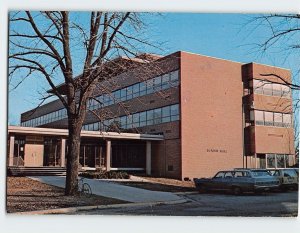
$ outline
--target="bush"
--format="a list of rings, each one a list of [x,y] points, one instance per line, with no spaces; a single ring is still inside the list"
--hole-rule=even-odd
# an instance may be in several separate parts
[[[87,172],[83,172],[79,175],[82,177],[93,179],[127,179],[129,178],[129,174],[127,172],[119,171],[85,171]]]

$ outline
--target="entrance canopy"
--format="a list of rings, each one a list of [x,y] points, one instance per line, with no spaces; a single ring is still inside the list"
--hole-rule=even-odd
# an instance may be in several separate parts
[[[129,139],[140,140],[155,141],[159,141],[164,139],[163,135],[143,134],[128,133],[108,132],[92,131],[88,131],[82,130],[81,133],[81,137],[99,138],[108,139]],[[62,136],[68,137],[68,129],[43,128],[31,127],[9,126],[8,127],[8,134],[12,134],[33,135]]]
[[[159,141],[164,140],[163,135],[142,134],[109,132],[89,131],[81,130],[81,143],[79,160],[80,166],[85,167],[102,168],[106,170],[146,170],[147,174],[151,175],[151,141]],[[8,154],[8,166],[23,166],[28,167],[51,166],[56,166],[65,167],[66,161],[66,153],[68,148],[66,142],[68,135],[68,129],[42,128],[13,126],[8,126],[9,153]]]

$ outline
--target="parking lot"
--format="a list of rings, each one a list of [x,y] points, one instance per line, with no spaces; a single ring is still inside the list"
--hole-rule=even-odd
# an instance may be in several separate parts
[[[160,204],[162,205],[151,205],[140,207],[132,206],[113,209],[107,209],[77,212],[73,214],[89,214],[112,215],[151,215],[174,216],[245,216],[249,217],[268,216],[276,217],[279,216],[297,216],[298,210],[298,191],[290,191],[288,192],[267,193],[258,195],[250,194],[245,194],[240,196],[236,196],[227,194],[214,193],[204,194],[180,194],[186,201],[185,203],[168,205]]]

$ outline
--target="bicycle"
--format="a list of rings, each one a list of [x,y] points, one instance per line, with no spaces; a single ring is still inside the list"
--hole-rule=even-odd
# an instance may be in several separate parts
[[[80,178],[79,180],[78,178],[78,191],[80,195],[88,197],[91,197],[92,193],[92,190],[89,184],[85,182],[84,183],[84,178]]]

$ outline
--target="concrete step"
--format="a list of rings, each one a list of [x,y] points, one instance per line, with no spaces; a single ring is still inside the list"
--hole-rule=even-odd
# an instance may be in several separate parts
[[[65,175],[66,173],[66,168],[58,167],[16,167],[10,166],[12,167],[8,167],[8,175],[15,176],[32,176],[36,175],[41,176],[56,176]]]

